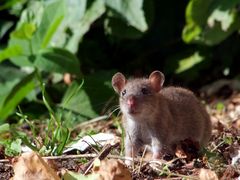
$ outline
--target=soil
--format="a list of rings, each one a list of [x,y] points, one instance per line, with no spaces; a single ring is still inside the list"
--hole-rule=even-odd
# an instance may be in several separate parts
[[[206,107],[211,117],[213,125],[213,135],[207,147],[199,152],[197,144],[188,140],[183,141],[180,146],[176,147],[176,156],[174,157],[165,156],[164,158],[166,163],[162,165],[151,163],[146,163],[136,162],[134,167],[126,167],[130,170],[133,179],[179,179],[200,177],[203,169],[210,170],[202,172],[205,176],[208,173],[216,174],[219,179],[236,179],[240,177],[240,161],[233,163],[233,158],[236,158],[240,150],[240,92],[233,92],[224,96],[215,95],[203,99]],[[91,163],[94,158],[73,158],[69,157],[64,159],[58,158],[51,160],[51,165],[61,176],[61,170],[66,169],[80,173],[84,173]],[[82,131],[92,129],[99,132],[109,132],[113,133],[121,139],[121,129],[115,124],[119,123],[119,118],[115,118],[104,122],[104,120],[86,124],[84,126],[80,126]],[[4,153],[3,149],[0,149],[0,179],[8,179],[14,175],[11,159],[5,159]],[[101,157],[103,158],[111,158],[110,154],[120,158],[121,143],[119,143],[112,148]],[[90,148],[85,152],[86,154],[95,153],[95,151]],[[78,128],[73,135],[80,131]],[[73,156],[77,152],[71,152]],[[91,174],[91,168],[89,172]]]

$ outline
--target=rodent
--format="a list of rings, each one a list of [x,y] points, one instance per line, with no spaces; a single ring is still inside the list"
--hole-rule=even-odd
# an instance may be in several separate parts
[[[173,146],[179,143],[181,140],[190,139],[195,142],[198,142],[201,147],[207,144],[210,138],[212,129],[210,118],[204,107],[202,105],[193,92],[184,88],[171,86],[169,87],[163,87],[163,85],[165,78],[163,73],[159,71],[153,71],[148,78],[134,78],[126,79],[122,73],[118,72],[112,78],[112,85],[114,89],[119,95],[119,99],[120,109],[122,113],[123,126],[125,130],[125,156],[133,158],[144,145],[149,145],[153,155],[152,159],[160,159],[165,152],[173,155]]]

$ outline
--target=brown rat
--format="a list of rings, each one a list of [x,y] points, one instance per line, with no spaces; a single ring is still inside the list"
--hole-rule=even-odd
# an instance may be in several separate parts
[[[150,145],[153,155],[153,159],[161,158],[163,152],[173,153],[172,147],[181,141],[181,140],[190,139],[197,142],[202,146],[206,144],[209,140],[211,135],[211,122],[208,114],[196,97],[192,92],[186,89],[178,87],[169,87],[163,88],[163,84],[165,79],[163,74],[159,71],[155,71],[150,74],[149,78],[136,78],[126,80],[125,76],[121,73],[116,73],[112,79],[112,85],[114,89],[120,96],[120,106],[123,116],[123,125],[125,129],[126,136],[125,141],[125,155],[129,157],[134,157],[143,145]]]

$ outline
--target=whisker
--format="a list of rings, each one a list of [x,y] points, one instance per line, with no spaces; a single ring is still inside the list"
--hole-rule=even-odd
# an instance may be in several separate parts
[[[111,112],[112,111],[116,109],[117,108],[119,108],[119,105],[115,105],[111,107],[107,110]]]
[[[118,118],[122,112],[120,110],[117,115]],[[120,109],[120,108],[119,107],[119,109]]]
[[[120,106],[116,106],[118,107],[114,106],[117,107],[111,111],[108,115],[109,117],[112,116],[113,113],[117,111],[120,110]],[[119,112],[120,112],[121,111],[119,111]],[[118,114],[119,116],[119,113]],[[118,116],[117,115],[117,117],[118,117]]]

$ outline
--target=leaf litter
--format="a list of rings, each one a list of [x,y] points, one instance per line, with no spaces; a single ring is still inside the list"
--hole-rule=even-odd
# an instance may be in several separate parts
[[[52,179],[59,179],[59,177],[67,180],[72,178],[87,179],[163,179],[198,179],[202,180],[207,179],[240,179],[240,93],[234,91],[221,96],[215,92],[216,95],[208,96],[205,100],[206,107],[211,117],[213,128],[213,135],[207,147],[199,151],[199,145],[188,138],[175,147],[175,157],[165,155],[163,161],[153,161],[149,158],[152,154],[146,153],[144,157],[141,155],[137,158],[133,159],[133,164],[129,167],[125,166],[123,162],[125,158],[122,154],[123,149],[121,136],[122,130],[119,126],[119,118],[114,118],[107,120],[95,121],[77,129],[75,129],[75,133],[93,128],[95,132],[107,133],[111,133],[111,137],[105,139],[112,139],[112,141],[107,141],[101,144],[94,141],[88,144],[87,148],[83,151],[72,149],[61,156],[51,157],[42,157],[34,152],[20,155],[22,156],[6,159],[4,153],[4,149],[0,149],[0,179],[8,179],[11,177],[25,177],[22,179],[29,179],[25,175],[38,177],[40,180],[41,174],[44,178],[51,176]],[[117,141],[114,141],[113,134],[115,135]]]

